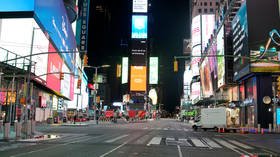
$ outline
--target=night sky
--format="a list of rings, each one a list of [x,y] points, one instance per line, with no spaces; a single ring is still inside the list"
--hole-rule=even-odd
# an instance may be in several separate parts
[[[183,38],[190,38],[189,11],[189,4],[188,0],[152,0],[150,8],[148,25],[151,51],[151,56],[159,56],[159,80],[163,96],[162,102],[165,106],[165,110],[173,111],[176,105],[180,105],[180,96],[182,95],[183,73],[183,61],[179,61],[179,73],[173,73],[173,56],[183,55]],[[121,57],[129,54],[128,48],[129,48],[131,25],[131,16],[132,0],[98,0],[96,1],[91,1],[91,9],[89,27],[89,36],[88,47],[89,65],[96,66],[104,64],[109,64],[114,65],[121,62]],[[111,91],[112,99],[118,99],[120,96],[117,89]],[[113,79],[114,76],[109,76],[112,88],[118,87],[116,79]],[[95,9],[98,4],[102,4],[108,7],[102,8],[102,12],[98,11]],[[115,68],[111,68],[111,74],[114,74]]]

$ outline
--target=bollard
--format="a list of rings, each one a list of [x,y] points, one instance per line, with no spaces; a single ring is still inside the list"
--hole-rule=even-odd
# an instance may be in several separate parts
[[[264,135],[264,128],[261,128],[261,134]]]
[[[272,125],[273,124],[269,123],[269,133],[273,132],[272,131]]]
[[[10,123],[5,123],[4,126],[4,139],[7,140],[9,139],[10,133]]]
[[[21,123],[15,122],[16,132],[16,139],[20,139],[21,137],[21,130],[22,126],[21,128]]]
[[[257,130],[259,134],[261,131],[261,126],[262,125],[258,124],[258,127]]]
[[[27,123],[27,129],[26,127],[27,131],[26,134],[27,132],[27,138],[31,138],[31,120],[28,120]]]

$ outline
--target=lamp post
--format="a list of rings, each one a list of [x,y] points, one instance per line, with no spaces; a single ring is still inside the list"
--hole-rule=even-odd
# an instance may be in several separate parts
[[[94,90],[93,95],[94,111],[94,119],[96,122],[97,125],[98,123],[98,121],[96,115],[97,117],[96,113],[97,105],[96,99],[97,93],[97,85],[98,81],[97,83],[98,69],[101,68],[107,68],[111,66],[109,65],[103,65],[99,66],[84,66],[84,68],[93,68],[95,70],[94,77]]]

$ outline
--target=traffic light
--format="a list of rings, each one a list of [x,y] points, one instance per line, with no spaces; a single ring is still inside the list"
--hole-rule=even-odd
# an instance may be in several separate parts
[[[78,79],[77,86],[78,89],[82,88],[81,87],[81,79]]]
[[[117,70],[116,75],[118,78],[121,77],[121,64],[117,64]]]
[[[87,54],[84,54],[83,59],[84,66],[88,66],[88,58]]]
[[[64,73],[62,72],[60,72],[60,80],[64,80]]]
[[[178,62],[175,58],[174,63],[174,72],[178,72]]]

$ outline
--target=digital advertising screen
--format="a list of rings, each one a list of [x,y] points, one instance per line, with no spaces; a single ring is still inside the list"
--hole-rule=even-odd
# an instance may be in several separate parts
[[[60,87],[61,94],[68,98],[70,98],[70,86],[71,78],[69,74],[64,74],[64,78],[65,79],[61,80],[61,89]],[[70,73],[70,71],[68,67],[64,64],[63,64],[62,68],[62,72],[65,73]]]
[[[134,39],[145,39],[147,38],[148,30],[148,23],[147,16],[145,15],[132,15],[132,27],[131,38]]]
[[[150,57],[149,64],[149,84],[158,84],[158,57]]]
[[[70,71],[73,71],[74,67],[73,62],[74,64],[75,58],[75,53],[77,49],[76,41],[72,27],[68,19],[66,10],[64,4],[63,0],[36,0],[35,9],[35,19],[42,29],[50,38],[54,47],[60,52],[69,52],[67,53],[61,53],[61,56],[63,56],[64,60],[67,64],[67,65],[70,69]]]
[[[195,104],[200,98],[200,89],[201,85],[200,87],[200,82],[195,82],[191,84],[191,99],[193,104]]]
[[[213,33],[213,32],[215,25],[215,15],[213,14],[209,14],[207,15],[202,15],[202,21],[201,19],[202,25],[202,51],[204,51],[206,46],[208,42],[208,41]]]
[[[48,54],[48,66],[47,72],[51,74],[48,74],[47,77],[47,87],[48,87],[53,90],[57,92],[60,92],[60,88],[61,86],[60,81],[60,77],[59,72],[61,72],[62,68],[63,62],[62,58],[56,53],[50,53],[52,54]],[[50,44],[49,48],[49,52],[55,52],[55,50],[51,44]]]
[[[133,0],[133,5],[132,12],[135,13],[147,13],[148,4],[148,0]]]
[[[225,57],[223,56],[221,57],[217,57],[218,69],[218,88],[219,88],[225,84]],[[217,38],[217,55],[225,55],[224,50],[225,52],[224,47],[224,28],[223,25],[218,33]]]
[[[215,41],[213,41],[211,46],[208,50],[208,52],[211,57],[208,57],[211,74],[212,72],[214,75],[213,74],[213,79],[216,79],[217,77],[217,56],[216,58],[217,52],[217,42]]]
[[[234,57],[234,78],[235,80],[238,79],[243,75],[245,74],[239,74],[239,72],[249,64],[249,60],[241,56],[245,56],[249,57],[248,42],[248,27],[247,18],[246,3],[243,3],[233,20],[232,22],[233,38],[233,55],[237,57]],[[249,72],[249,71],[250,70],[246,71]]]
[[[201,58],[202,57],[192,57],[191,62],[191,67],[193,76],[195,76],[199,75],[199,65]],[[192,55],[195,56],[200,56],[201,54],[201,47],[199,46],[195,46],[197,47],[193,47],[192,51]]]
[[[130,81],[130,91],[146,91],[147,81],[146,83],[147,77],[147,71],[145,66],[131,66]]]
[[[41,80],[46,81],[47,66],[48,60],[48,54],[40,54],[41,53],[48,52],[49,41],[45,35],[36,23],[33,18],[8,18],[6,19],[0,19],[1,26],[0,29],[0,47],[10,51],[10,53],[8,53],[8,59],[13,59],[20,56],[27,56],[27,57],[23,59],[19,59],[15,61],[8,62],[9,65],[15,66],[21,69],[24,69],[23,65],[29,64],[29,56],[31,54],[31,45],[32,47],[32,53],[34,56],[32,56],[32,62],[36,63],[33,67],[36,76],[41,76],[36,80]],[[3,55],[7,55],[1,52],[0,56]],[[32,41],[32,34],[34,35],[33,42]],[[34,31],[33,28],[37,28]],[[2,56],[5,58],[7,56]],[[39,54],[35,55],[34,54]]]
[[[208,65],[209,65],[207,56],[202,63],[201,66],[200,75],[202,88],[202,92],[204,97],[211,97],[209,96],[213,95],[213,89],[211,75],[210,69]]]
[[[198,46],[202,47],[198,44],[201,44],[201,15],[199,15],[195,17],[192,20],[191,32],[192,34],[192,44],[193,48],[197,46]]]
[[[136,66],[146,66],[147,58],[147,41],[145,40],[132,40],[131,43],[131,65]]]
[[[2,11],[3,12],[28,12],[26,11],[30,12],[33,12],[34,10],[35,5],[33,4],[35,4],[35,0],[1,0],[0,3],[0,15]]]
[[[122,60],[122,67],[121,65],[122,69],[121,75],[122,77],[122,84],[128,83],[128,65],[129,67],[128,62],[128,57],[123,57]]]

